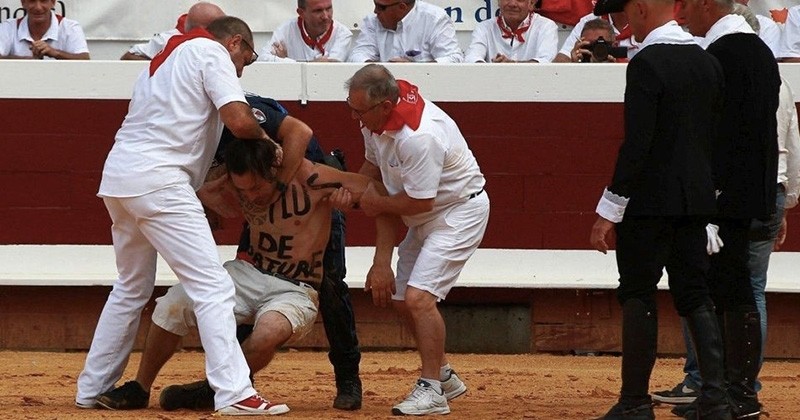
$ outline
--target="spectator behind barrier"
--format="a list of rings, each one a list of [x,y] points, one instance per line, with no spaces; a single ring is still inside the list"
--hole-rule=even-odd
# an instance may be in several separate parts
[[[496,19],[485,20],[477,25],[473,31],[470,45],[465,55],[465,62],[551,62],[557,53],[558,45],[557,24],[551,20],[534,12],[535,2],[531,0],[499,0],[499,14]]]
[[[78,22],[56,14],[52,10],[55,6],[55,0],[21,0],[22,7],[25,11],[26,16],[18,19],[8,19],[0,24],[0,59],[49,59],[72,60],[86,60],[90,59],[89,51],[82,28]]]
[[[617,45],[618,46],[627,48],[627,58],[630,59],[639,51],[639,44],[632,38],[632,30],[628,23],[628,18],[624,12],[611,13],[600,16],[600,18],[609,22],[613,29]],[[573,29],[562,45],[561,49],[554,60],[554,62],[572,62],[571,53],[574,49],[576,43],[581,36],[584,26],[587,22],[599,18],[591,13],[582,18]]]
[[[261,50],[260,61],[290,61],[342,62],[347,60],[352,37],[352,33],[348,27],[337,21],[333,20],[333,9],[332,0],[297,0],[297,6],[298,17],[290,19],[275,30],[269,43]]]
[[[361,31],[349,56],[348,62],[425,62],[458,63],[465,59],[457,41],[454,24],[442,8],[422,1],[410,0],[374,0],[374,14],[364,18],[361,27]]]
[[[612,55],[612,49],[621,50],[623,56],[626,54],[625,47],[614,47],[616,40],[613,27],[609,22],[600,18],[586,22],[570,53],[570,62],[576,63],[581,62],[591,62],[598,63],[617,62],[618,59]]]

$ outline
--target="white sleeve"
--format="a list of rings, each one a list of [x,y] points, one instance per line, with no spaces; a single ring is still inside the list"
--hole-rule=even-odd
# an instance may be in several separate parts
[[[83,31],[79,23],[70,19],[64,19],[61,23],[64,27],[64,34],[66,35],[65,52],[72,54],[88,53],[89,51],[84,32]]]
[[[326,50],[326,54],[330,59],[334,59],[343,62],[347,61],[349,51],[352,38],[352,31],[343,25],[340,25],[334,22],[334,31],[333,36]]]
[[[467,63],[486,62],[490,62],[492,58],[488,57],[490,39],[484,25],[478,24],[473,30],[470,44],[465,55],[464,61]]]
[[[786,150],[786,175],[787,179],[785,208],[791,208],[797,205],[800,194],[800,129],[798,126],[798,116],[792,92],[789,86],[784,83],[785,93],[783,88],[781,94],[787,98],[781,102],[786,102],[786,107],[780,106],[778,122],[779,126],[779,135],[782,145]]]
[[[151,59],[161,51],[166,45],[170,37],[177,33],[177,31],[173,32],[163,32],[155,35],[146,43],[136,44],[131,47],[128,52],[137,55]]]
[[[535,57],[531,57],[541,63],[547,63],[552,62],[558,52],[558,32],[557,24],[549,19],[540,32],[537,37],[537,44]],[[567,55],[571,55],[571,48],[570,51]]]
[[[229,103],[238,101],[247,103],[234,65],[228,52],[219,44],[220,48],[205,48],[199,58],[202,62],[201,67],[201,71],[203,82],[203,86],[209,98],[217,109]],[[200,49],[196,49],[199,55]]]
[[[773,53],[774,56],[778,57],[782,31],[778,25],[768,17],[757,15],[760,25],[759,37],[763,40]]]
[[[585,24],[585,21],[581,20],[576,25],[567,37],[562,45],[561,49],[558,53],[562,54],[571,58],[572,50],[579,38]]]
[[[780,45],[777,58],[795,58],[800,57],[800,6],[795,6],[790,8],[788,14],[781,38]]]
[[[464,55],[457,40],[455,27],[449,16],[445,13],[436,20],[434,28],[432,32],[433,38],[431,41],[431,54],[434,58],[436,62],[443,63],[459,63],[464,61]]]
[[[268,43],[263,46],[258,58],[258,61],[271,62],[294,62],[296,61],[288,57],[278,57],[273,52],[274,44],[282,42],[286,45],[287,41],[286,40],[287,36],[286,32],[289,25],[285,24],[277,28],[273,33]]]
[[[356,39],[355,44],[348,57],[348,61],[353,62],[358,62],[375,61],[380,59],[380,53],[377,46],[377,39],[375,23],[377,20],[367,15],[362,22],[361,31]]]
[[[6,56],[10,55],[12,47],[13,39],[12,35],[14,27],[9,23],[13,20],[6,20],[0,24],[0,57]]]

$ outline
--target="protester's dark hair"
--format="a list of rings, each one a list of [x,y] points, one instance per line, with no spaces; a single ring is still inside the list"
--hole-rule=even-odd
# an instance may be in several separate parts
[[[253,41],[253,37],[252,32],[248,25],[241,19],[231,16],[224,16],[211,22],[206,29],[219,40],[223,40],[236,35],[240,35],[252,45]]]
[[[345,83],[345,89],[350,90],[360,90],[365,92],[368,99],[374,103],[385,100],[396,102],[399,96],[399,89],[396,80],[390,71],[382,65],[373,63],[365,66],[360,69],[349,79]]]
[[[275,180],[275,175],[276,145],[271,141],[234,139],[227,146],[225,150],[225,162],[229,173],[240,175],[251,172],[269,181]]]

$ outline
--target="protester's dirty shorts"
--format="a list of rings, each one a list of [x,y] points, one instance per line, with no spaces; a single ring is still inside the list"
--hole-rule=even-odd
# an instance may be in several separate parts
[[[286,280],[262,273],[251,264],[241,260],[231,260],[223,265],[233,280],[236,289],[234,311],[237,324],[255,324],[260,317],[268,311],[275,311],[286,317],[292,326],[293,334],[289,342],[301,339],[312,329],[318,310],[318,293],[312,287],[302,283],[298,285]],[[193,309],[193,303],[180,283],[169,288],[166,294],[156,300],[157,303],[152,316],[152,321],[161,328],[180,336],[188,334],[191,328],[196,328],[196,319]]]

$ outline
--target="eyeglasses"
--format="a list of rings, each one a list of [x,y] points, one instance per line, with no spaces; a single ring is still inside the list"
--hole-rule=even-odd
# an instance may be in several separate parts
[[[257,60],[259,56],[252,45],[248,42],[242,37],[242,43],[244,43],[252,52],[253,53],[250,60],[244,64],[247,66],[257,61]]]
[[[359,118],[359,119],[363,119],[363,115],[366,114],[374,109],[383,103],[383,101],[380,101],[372,106],[365,110],[361,111],[357,109],[352,106],[349,96],[346,100],[346,101],[349,107]]]
[[[374,1],[375,11],[378,12],[382,12],[388,9],[389,8],[405,2],[406,1],[401,1],[403,0],[388,4],[382,4],[375,2]]]

